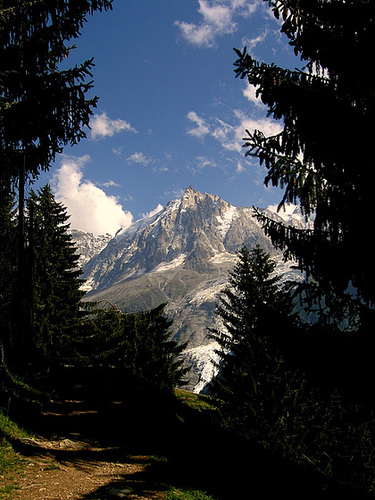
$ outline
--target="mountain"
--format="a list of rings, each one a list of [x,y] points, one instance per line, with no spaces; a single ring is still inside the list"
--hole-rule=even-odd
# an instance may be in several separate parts
[[[79,267],[83,268],[90,259],[102,251],[110,240],[112,239],[112,235],[108,234],[96,236],[91,233],[87,233],[76,229],[72,229],[69,231],[76,246],[78,251],[79,257],[78,263]]]
[[[214,350],[216,346],[208,337],[208,328],[214,326],[217,319],[214,313],[220,291],[226,286],[229,272],[236,262],[236,254],[245,243],[251,249],[258,243],[277,260],[279,272],[295,275],[289,264],[283,262],[281,253],[275,250],[269,238],[265,236],[260,224],[254,216],[254,209],[247,207],[236,207],[216,196],[198,191],[189,186],[180,199],[169,202],[164,209],[151,217],[138,220],[129,227],[118,232],[101,251],[92,257],[84,267],[84,276],[86,280],[87,300],[106,299],[128,312],[152,308],[167,302],[166,311],[173,319],[173,336],[176,340],[189,342],[185,357],[193,366],[189,388],[199,392],[211,378],[213,367],[210,360],[215,357]],[[301,227],[303,223],[299,212],[288,214],[288,222]],[[272,217],[282,219],[274,211],[264,210]]]

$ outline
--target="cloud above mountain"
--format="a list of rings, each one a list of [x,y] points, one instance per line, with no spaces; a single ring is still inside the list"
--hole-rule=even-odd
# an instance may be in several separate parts
[[[61,165],[54,177],[52,186],[55,194],[56,200],[62,203],[67,209],[68,214],[70,214],[70,221],[71,227],[77,229],[97,235],[108,233],[113,234],[122,227],[127,227],[132,223],[133,217],[129,211],[124,210],[116,197],[107,195],[104,190],[99,187],[89,180],[84,180],[83,170],[85,166],[90,160],[89,156],[77,157],[63,156]]]

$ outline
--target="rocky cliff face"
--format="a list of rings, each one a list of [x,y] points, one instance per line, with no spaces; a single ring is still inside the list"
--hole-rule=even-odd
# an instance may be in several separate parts
[[[208,338],[208,328],[215,325],[216,319],[214,312],[219,293],[226,285],[229,271],[234,267],[237,253],[245,243],[250,249],[258,243],[279,262],[279,270],[293,273],[287,265],[283,263],[281,254],[275,250],[256,219],[252,208],[235,207],[216,196],[201,193],[189,186],[181,198],[168,203],[164,209],[150,218],[137,221],[127,229],[120,231],[102,250],[88,261],[84,268],[88,300],[107,299],[129,312],[155,307],[161,303],[167,303],[166,312],[173,317],[173,336],[178,340],[190,342],[187,357],[194,366],[191,377],[190,389],[201,390],[212,371],[209,360],[215,347]],[[289,218],[293,224],[301,225],[300,216],[292,214]]]
[[[83,268],[89,260],[99,253],[104,249],[107,244],[113,237],[109,234],[95,236],[91,233],[87,233],[76,229],[71,229],[70,233],[77,248],[79,256],[78,265]]]

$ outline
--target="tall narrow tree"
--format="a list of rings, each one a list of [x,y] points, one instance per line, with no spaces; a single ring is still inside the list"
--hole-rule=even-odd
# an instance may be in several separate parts
[[[36,178],[41,171],[49,169],[52,162],[65,145],[74,145],[86,136],[84,127],[89,125],[89,118],[97,102],[97,97],[88,97],[88,92],[92,88],[91,73],[93,62],[92,58],[70,69],[65,62],[74,46],[71,42],[78,37],[87,17],[97,11],[105,11],[112,8],[112,0],[73,0],[69,1],[23,0],[0,0],[0,188],[9,192],[12,185],[18,185],[19,197],[18,249],[13,251],[18,254],[18,300],[22,305],[19,310],[17,328],[13,328],[14,336],[18,336],[18,344],[22,345],[28,333],[24,328],[29,322],[27,317],[30,306],[24,293],[26,261],[24,234],[24,184],[27,179]]]
[[[266,252],[257,246],[250,251],[244,246],[238,255],[238,261],[234,269],[230,274],[229,285],[221,294],[217,312],[223,327],[211,330],[211,336],[220,346],[218,353],[220,357],[218,374],[212,385],[212,390],[223,402],[223,413],[233,421],[242,422],[241,427],[261,436],[272,421],[273,408],[287,382],[284,375],[284,361],[273,339],[287,334],[293,323],[292,313],[294,305],[290,295],[280,287],[280,277],[275,272],[276,264]]]
[[[36,193],[32,190],[27,201],[28,213],[28,239],[30,247],[31,295],[32,340],[40,355],[40,359],[48,366],[63,356],[66,343],[77,332],[77,324],[80,317],[80,302],[84,294],[80,289],[83,282],[80,278],[82,271],[77,267],[78,257],[71,235],[67,231],[69,227],[67,223],[69,217],[64,206],[56,201],[51,191],[50,186],[46,185]]]

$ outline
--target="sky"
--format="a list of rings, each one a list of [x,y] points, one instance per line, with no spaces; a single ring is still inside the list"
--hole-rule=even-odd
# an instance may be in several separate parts
[[[255,158],[246,157],[242,139],[246,130],[260,129],[267,135],[279,132],[283,124],[267,118],[267,110],[255,95],[255,89],[244,80],[235,77],[233,64],[237,57],[233,48],[241,49],[245,46],[256,59],[290,68],[301,67],[301,62],[295,56],[266,2],[254,0],[113,0],[113,11],[90,15],[67,61],[69,67],[94,57],[93,80],[94,86],[89,96],[97,95],[99,100],[86,133],[88,137],[75,146],[65,148],[48,173],[41,174],[33,190],[49,182],[57,200],[65,205],[70,216],[71,227],[96,234],[112,233],[165,206],[169,201],[180,197],[187,186],[192,186],[199,191],[217,195],[236,206],[266,206],[280,202],[283,193],[278,189],[264,187],[265,171]]]

